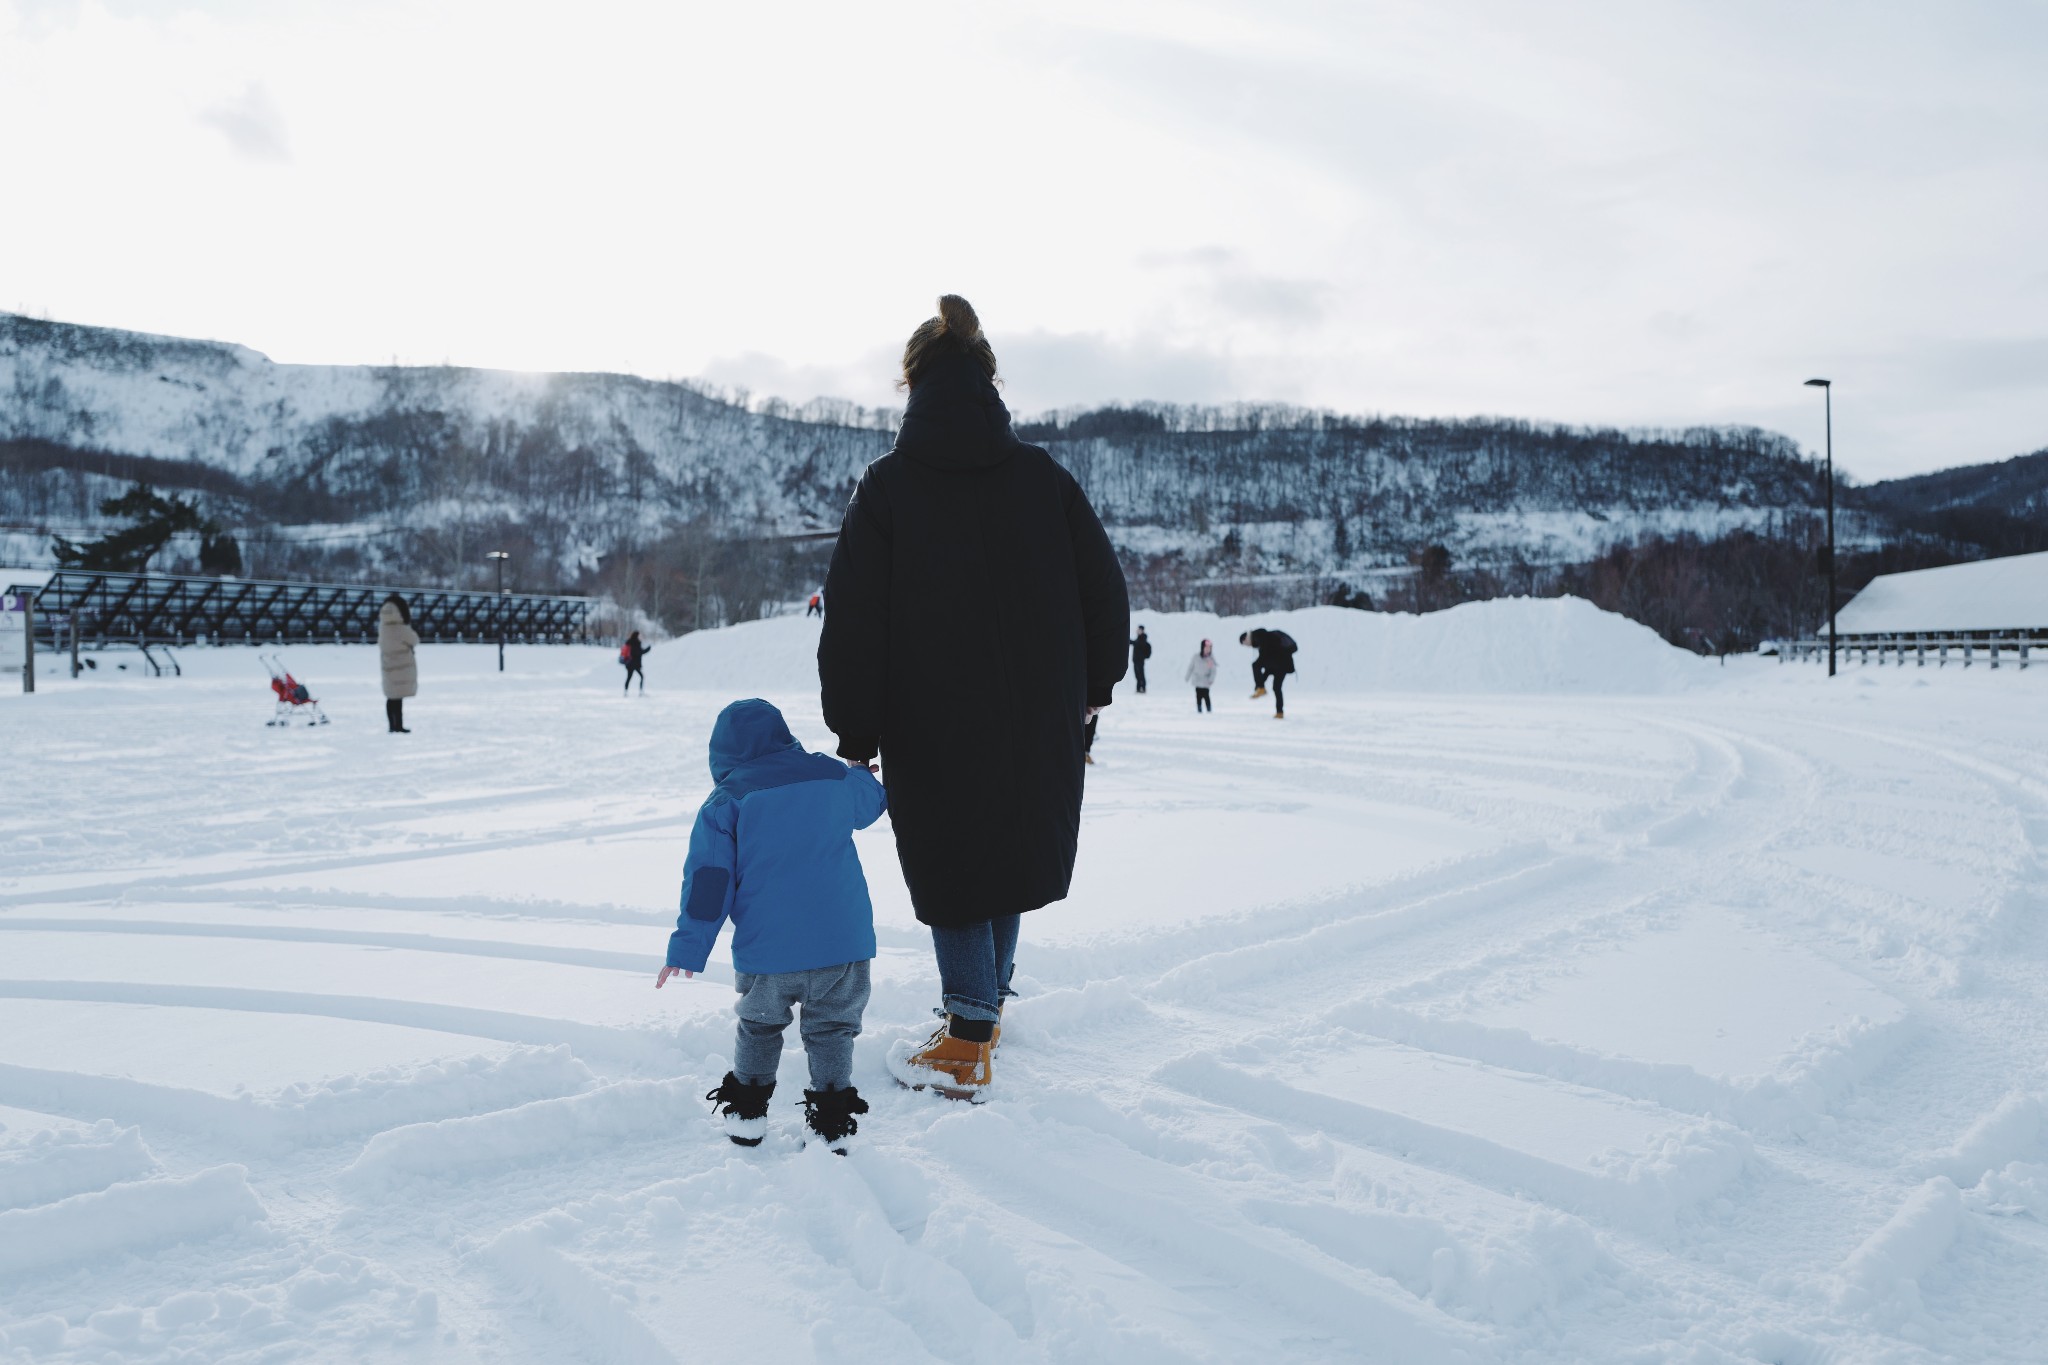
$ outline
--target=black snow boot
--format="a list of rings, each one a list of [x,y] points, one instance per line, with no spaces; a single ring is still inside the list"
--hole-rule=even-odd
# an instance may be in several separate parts
[[[805,1090],[803,1106],[809,1130],[836,1154],[846,1155],[849,1140],[858,1130],[856,1115],[867,1113],[870,1107],[854,1087],[824,1091]]]
[[[704,1097],[720,1109],[727,1135],[734,1144],[750,1147],[759,1146],[767,1130],[767,1112],[774,1089],[774,1082],[758,1085],[740,1082],[735,1073],[728,1071],[718,1086]]]

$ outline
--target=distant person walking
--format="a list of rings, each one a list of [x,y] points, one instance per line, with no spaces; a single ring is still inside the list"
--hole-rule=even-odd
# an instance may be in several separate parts
[[[1203,639],[1198,652],[1192,659],[1186,671],[1185,677],[1194,687],[1197,713],[1212,712],[1211,691],[1219,666],[1213,652],[1212,640]]]
[[[824,717],[847,763],[866,766],[879,752],[900,861],[917,919],[931,927],[946,1021],[919,1050],[889,1062],[899,1081],[964,1099],[986,1092],[996,1029],[1012,975],[1022,913],[1065,898],[1073,875],[1083,795],[1085,728],[1126,672],[1130,622],[1124,578],[1108,536],[1075,479],[1043,450],[1019,441],[995,384],[996,358],[969,303],[950,294],[907,341],[901,374],[910,394],[895,447],[865,470],[846,512],[823,593],[834,605],[822,624],[818,657]]]
[[[1131,659],[1136,693],[1142,694],[1147,691],[1145,668],[1146,663],[1153,651],[1144,626],[1140,625],[1137,629],[1136,638],[1131,641]]]
[[[814,616],[822,618],[824,614],[822,606],[822,594],[815,592],[809,597],[806,614],[807,618]]]
[[[1283,631],[1254,629],[1240,635],[1239,642],[1258,651],[1252,666],[1255,688],[1251,696],[1255,699],[1265,696],[1269,679],[1275,702],[1275,719],[1284,719],[1284,678],[1295,671],[1294,657],[1298,647],[1295,641]]]
[[[653,647],[643,642],[639,632],[635,630],[629,633],[621,647],[620,660],[626,670],[624,693],[630,693],[635,676],[640,679],[640,691],[644,696],[645,680],[643,666],[644,657]]]
[[[416,655],[419,637],[410,624],[409,608],[404,598],[394,593],[383,602],[379,614],[378,642],[383,692],[386,698],[386,712],[389,733],[411,733],[403,722],[403,699],[416,695],[418,682]]]

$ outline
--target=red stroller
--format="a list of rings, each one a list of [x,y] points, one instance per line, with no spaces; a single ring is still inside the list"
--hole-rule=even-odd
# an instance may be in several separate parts
[[[293,717],[302,712],[306,713],[308,725],[324,725],[329,721],[317,700],[312,697],[307,687],[294,678],[283,666],[279,656],[258,656],[270,670],[272,689],[276,702],[273,718],[266,724],[270,726],[282,726],[290,724]]]

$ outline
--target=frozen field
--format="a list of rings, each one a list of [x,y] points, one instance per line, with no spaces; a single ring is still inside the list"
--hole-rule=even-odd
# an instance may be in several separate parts
[[[752,1154],[726,1144],[702,1103],[731,1049],[730,966],[654,991],[712,716],[735,695],[768,695],[812,747],[829,748],[805,665],[812,626],[789,619],[656,647],[647,697],[621,700],[611,650],[514,649],[502,678],[489,648],[426,647],[410,737],[384,735],[373,649],[288,650],[334,723],[269,730],[265,674],[247,650],[187,651],[182,680],[102,670],[0,706],[0,1361],[964,1361],[2039,1362],[2048,1327],[2048,670],[1818,670],[1745,661],[1715,670],[1609,629],[1589,655],[1546,606],[1499,604],[1399,636],[1406,674],[1320,613],[1289,625],[1304,646],[1284,725],[1244,697],[1247,653],[1225,642],[1216,715],[1196,717],[1178,677],[1201,620],[1156,617],[1152,695],[1120,693],[1098,740],[1074,898],[1028,917],[993,1100],[976,1109],[897,1089],[880,1066],[888,1044],[926,1028],[937,979],[898,876],[886,822],[861,837],[883,944],[856,1079],[875,1106],[849,1159],[796,1146],[802,1054],[786,1054],[778,1135]]]

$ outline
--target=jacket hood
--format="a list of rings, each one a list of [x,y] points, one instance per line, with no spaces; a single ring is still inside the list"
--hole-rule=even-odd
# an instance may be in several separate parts
[[[977,469],[998,465],[1021,445],[1011,429],[1011,417],[992,380],[969,354],[951,350],[934,361],[911,391],[894,449],[921,463],[940,468]]]
[[[710,769],[715,783],[723,784],[737,768],[776,753],[801,749],[778,709],[763,699],[747,699],[732,703],[722,710],[714,725],[709,744]]]
[[[402,624],[404,619],[395,603],[388,601],[382,604],[379,613],[379,622],[385,624]]]

